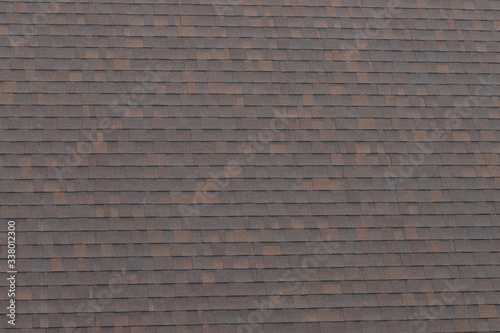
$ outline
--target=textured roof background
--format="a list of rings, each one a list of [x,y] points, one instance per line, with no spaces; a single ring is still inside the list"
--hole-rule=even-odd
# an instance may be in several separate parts
[[[500,332],[500,167],[500,88],[500,1],[397,0],[265,1],[256,0],[170,1],[115,1],[4,1],[0,2],[0,190],[2,221],[16,220],[18,253],[17,296],[17,327],[22,332],[322,332]],[[7,259],[6,223],[2,223],[2,258]],[[3,306],[8,303],[5,279],[0,296]]]

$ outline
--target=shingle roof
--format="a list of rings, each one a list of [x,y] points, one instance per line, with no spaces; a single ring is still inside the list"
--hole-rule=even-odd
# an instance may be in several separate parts
[[[1,219],[17,221],[17,327],[23,332],[221,332],[500,332],[500,114],[499,110],[500,54],[500,1],[416,0],[202,1],[54,1],[1,1],[0,6],[0,176]],[[2,304],[7,304],[7,289],[2,287]],[[2,239],[6,240],[7,223],[3,223]],[[7,248],[4,241],[1,249],[6,259]]]

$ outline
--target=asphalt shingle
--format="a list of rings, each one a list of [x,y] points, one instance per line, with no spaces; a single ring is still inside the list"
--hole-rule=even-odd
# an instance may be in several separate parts
[[[113,332],[487,332],[500,331],[499,313],[500,185],[499,48],[498,1],[437,1],[323,0],[265,4],[259,1],[167,2],[129,0],[125,2],[0,2],[0,106],[0,192],[2,220],[16,220],[18,256],[17,291],[17,326],[24,332],[72,331]]]

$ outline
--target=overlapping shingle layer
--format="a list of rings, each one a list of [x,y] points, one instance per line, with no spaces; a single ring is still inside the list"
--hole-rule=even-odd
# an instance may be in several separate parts
[[[1,219],[17,221],[17,328],[25,332],[487,332],[500,331],[500,172],[499,163],[500,1],[397,0],[265,1],[113,1],[0,1],[0,130]],[[6,257],[6,227],[4,222],[2,254]],[[8,297],[2,284],[1,299]]]

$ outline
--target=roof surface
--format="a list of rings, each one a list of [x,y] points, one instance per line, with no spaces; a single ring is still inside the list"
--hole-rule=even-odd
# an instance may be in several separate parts
[[[0,181],[2,258],[7,259],[7,220],[16,221],[17,264],[16,327],[22,332],[190,332],[275,332],[500,332],[500,99],[500,1],[397,0],[335,0],[71,1],[43,1],[1,1],[0,6]],[[0,297],[7,306],[7,284],[4,279]],[[11,327],[4,319],[1,327]]]

